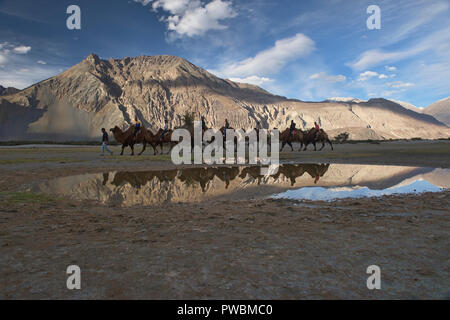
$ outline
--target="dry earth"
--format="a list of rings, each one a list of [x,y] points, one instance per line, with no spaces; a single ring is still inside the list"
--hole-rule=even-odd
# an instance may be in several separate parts
[[[83,147],[71,148],[0,148],[0,299],[87,299],[91,298],[126,299],[340,299],[450,299],[449,231],[449,191],[433,194],[394,196],[372,199],[353,199],[331,202],[297,202],[282,200],[222,201],[215,200],[194,204],[169,203],[162,206],[124,208],[116,206],[104,206],[97,203],[20,192],[25,186],[37,181],[87,172],[93,173],[126,169],[160,169],[172,166],[167,157],[98,157],[98,148]],[[361,163],[406,165],[450,168],[450,143],[446,141],[435,142],[406,142],[338,145],[335,152],[282,153],[282,160],[315,163]],[[80,265],[82,272],[82,289],[77,291],[66,290],[66,267],[72,264]],[[366,268],[373,264],[380,265],[382,272],[382,290],[371,291],[366,288]]]

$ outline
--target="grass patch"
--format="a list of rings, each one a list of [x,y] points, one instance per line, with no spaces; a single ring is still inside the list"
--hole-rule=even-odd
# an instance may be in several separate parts
[[[96,141],[60,141],[62,142],[54,141],[31,141],[23,140],[21,141],[0,141],[0,146],[11,146],[32,145],[81,145],[98,146],[100,145],[99,141],[95,140]],[[120,144],[116,142],[114,142],[116,141],[112,141],[108,144],[117,146]]]
[[[154,161],[171,161],[171,156],[170,154],[168,155],[144,156],[145,155],[137,156],[139,155],[131,156],[127,155],[119,156],[111,156],[113,157],[106,155],[105,157],[105,161],[110,162],[133,162]]]
[[[0,192],[0,198],[7,203],[13,204],[20,203],[37,204],[50,203],[54,202],[58,200],[58,198],[45,194],[29,192]]]
[[[379,144],[385,141],[383,140],[373,140],[369,139],[367,140],[349,140],[341,142],[332,141],[334,142],[332,143],[339,144],[361,144],[359,143],[368,144]]]
[[[69,153],[92,152],[96,152],[100,153],[100,148],[96,149],[91,147],[83,147],[75,148],[77,147],[67,148],[39,148],[35,147],[33,148],[16,148],[0,149],[0,153],[7,153],[5,154],[14,153],[37,154],[50,153],[54,153],[58,154]]]
[[[74,163],[83,162],[86,160],[77,160],[65,158],[57,158],[41,159],[29,158],[26,158],[22,159],[6,159],[0,160],[0,165],[12,165],[17,164],[38,163],[56,163],[54,162],[63,163]]]

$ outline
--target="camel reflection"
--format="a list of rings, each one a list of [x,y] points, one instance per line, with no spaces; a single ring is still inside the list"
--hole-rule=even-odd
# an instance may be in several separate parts
[[[282,175],[291,180],[291,186],[294,186],[297,178],[301,177],[305,172],[315,179],[313,183],[317,183],[321,176],[322,178],[329,168],[330,164],[286,164],[280,166],[277,174],[273,176],[276,179]],[[258,181],[258,186],[262,180],[266,176],[260,175],[260,167],[245,167],[239,176],[242,180],[249,176]]]
[[[174,180],[177,176],[177,170],[165,170],[161,171],[123,172],[118,172],[116,173],[112,182],[113,185],[118,186],[122,185],[124,183],[129,183],[132,187],[139,188],[143,185],[147,184],[147,182],[152,181],[155,177],[161,182],[170,182]]]
[[[116,173],[112,181],[112,185],[120,186],[126,183],[130,184],[134,188],[139,189],[156,178],[161,182],[172,182],[177,179],[182,182],[187,186],[193,186],[200,185],[202,192],[206,192],[207,184],[217,178],[224,183],[227,190],[231,182],[237,178],[243,179],[252,178],[260,185],[263,179],[268,177],[261,174],[261,167],[257,166],[240,167],[234,166],[222,166],[220,167],[191,168],[175,170],[171,170],[139,172],[120,172]],[[271,177],[277,179],[283,176],[290,180],[292,186],[296,184],[296,179],[302,176],[306,173],[310,175],[316,184],[322,176],[323,177],[329,168],[330,164],[284,164],[279,167],[278,173]],[[108,180],[109,176],[105,173],[103,182],[104,186]]]

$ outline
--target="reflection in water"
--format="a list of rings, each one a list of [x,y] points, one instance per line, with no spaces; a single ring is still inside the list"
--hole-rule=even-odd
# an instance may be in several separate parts
[[[396,186],[380,190],[373,190],[367,187],[348,187],[334,188],[312,187],[307,187],[295,190],[290,190],[273,196],[272,198],[277,199],[309,200],[317,201],[318,200],[328,201],[336,199],[370,197],[379,197],[388,195],[431,192],[437,192],[442,191],[442,189],[424,180],[418,180],[408,185],[402,186]]]
[[[365,193],[369,194],[395,186],[399,187],[410,185],[418,180],[428,181],[432,185],[445,188],[449,187],[450,170],[426,168],[387,166],[328,164],[285,164],[280,166],[278,173],[271,175],[261,175],[261,168],[257,166],[243,166],[200,167],[175,170],[124,172],[113,172],[101,174],[89,174],[59,178],[43,183],[33,185],[29,190],[65,196],[81,200],[94,200],[106,204],[126,206],[139,205],[151,205],[169,202],[197,202],[213,199],[244,199],[265,197],[291,189],[303,188],[294,192],[304,194],[308,193],[318,197],[321,194],[334,194],[354,196],[359,196]],[[321,188],[306,188],[311,186],[321,186]],[[342,187],[348,188],[343,191]]]

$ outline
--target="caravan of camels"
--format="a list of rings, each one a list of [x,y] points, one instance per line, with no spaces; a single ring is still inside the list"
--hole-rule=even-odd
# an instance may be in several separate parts
[[[147,144],[151,145],[154,151],[154,155],[158,155],[158,145],[162,155],[164,143],[170,145],[168,155],[172,149],[180,141],[172,141],[172,135],[174,131],[168,128],[168,121],[166,120],[165,129],[160,129],[155,133],[141,125],[140,121],[136,118],[136,123],[131,125],[128,129],[124,131],[117,126],[110,129],[116,141],[122,145],[121,155],[123,155],[125,147],[131,147],[131,155],[134,155],[134,146],[137,144],[143,144],[143,149],[138,155],[143,154],[146,149]],[[315,127],[305,131],[296,128],[295,122],[291,120],[291,125],[279,134],[279,140],[281,143],[281,147],[280,151],[282,151],[286,144],[290,146],[292,151],[294,151],[293,143],[299,143],[300,147],[298,151],[306,151],[309,144],[314,145],[314,151],[317,151],[316,144],[322,142],[322,146],[319,151],[325,147],[325,143],[329,143],[333,151],[333,145],[326,132],[315,123]],[[235,130],[229,124],[226,118],[224,126],[219,129],[225,141],[227,130]],[[263,129],[258,121],[256,127],[248,131],[241,129],[248,136],[252,131],[256,132],[256,136],[259,140],[259,131]],[[194,125],[184,125],[181,129],[186,129],[190,132],[192,139],[191,145],[194,145]],[[209,129],[206,125],[203,116],[201,120],[202,128],[202,136]],[[235,138],[235,145],[237,142],[237,138]],[[209,142],[214,142],[214,138]]]

